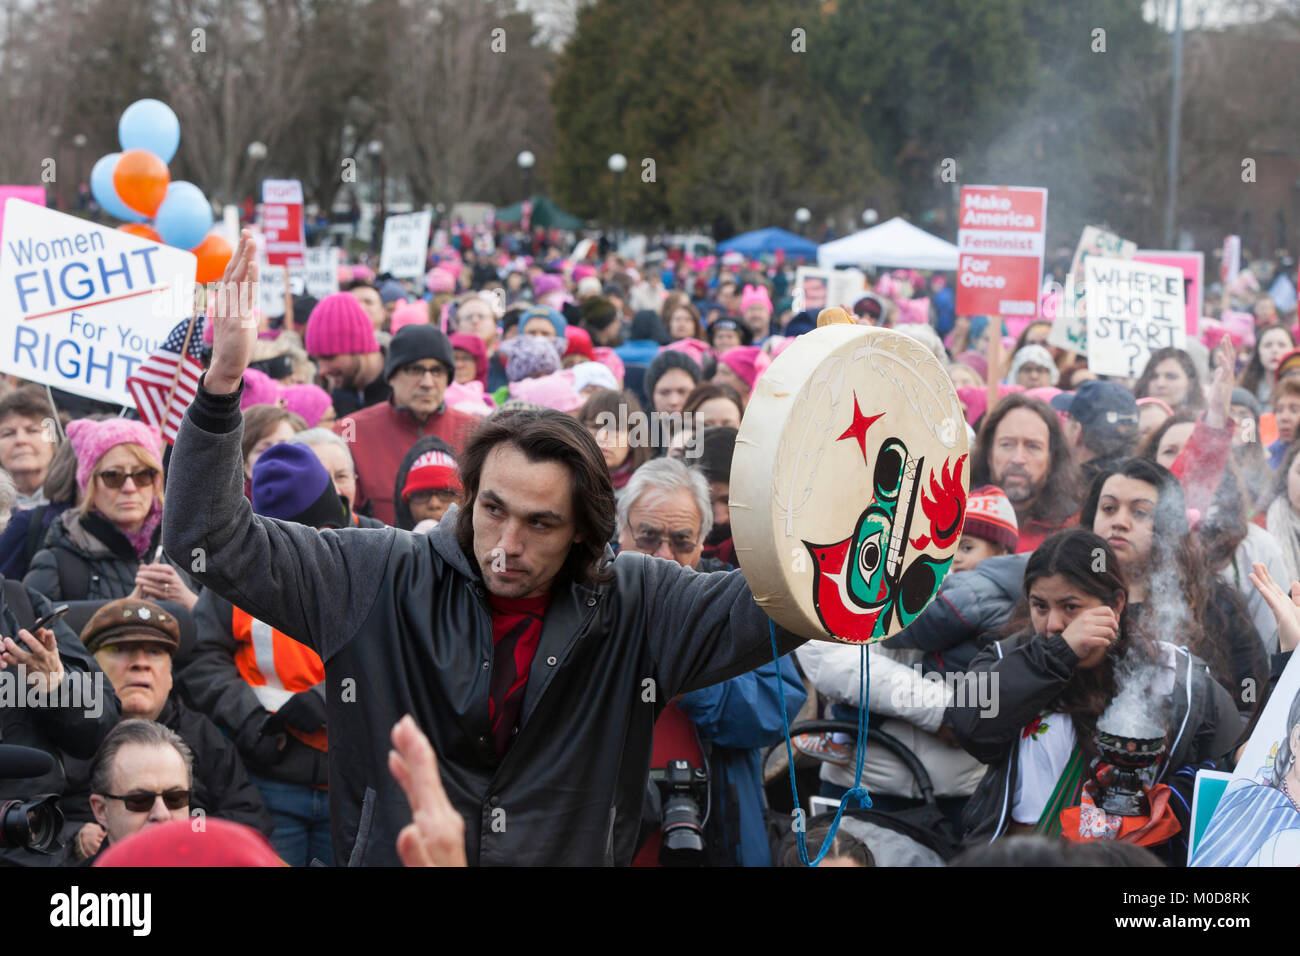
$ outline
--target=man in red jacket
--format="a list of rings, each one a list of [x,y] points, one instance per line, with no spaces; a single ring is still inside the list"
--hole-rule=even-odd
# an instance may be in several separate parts
[[[431,434],[440,437],[459,453],[477,419],[444,406],[444,396],[454,370],[453,349],[446,335],[431,325],[405,325],[392,337],[384,373],[394,392],[387,402],[368,407],[336,422],[335,430],[349,443],[356,466],[359,507],[370,501],[374,516],[390,526],[395,520],[393,500],[395,478],[405,455],[418,439]]]

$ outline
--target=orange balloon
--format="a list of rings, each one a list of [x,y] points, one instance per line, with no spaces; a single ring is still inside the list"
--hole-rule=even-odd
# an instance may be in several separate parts
[[[139,223],[132,223],[119,226],[117,230],[142,238],[159,243],[163,242],[159,234],[151,227],[145,224]]]
[[[198,259],[196,281],[200,283],[215,282],[221,278],[233,254],[233,250],[229,242],[216,233],[211,233],[197,246],[190,250]]]
[[[156,155],[144,149],[130,149],[121,154],[113,173],[113,185],[120,199],[130,208],[152,218],[165,198],[170,179],[166,164]]]

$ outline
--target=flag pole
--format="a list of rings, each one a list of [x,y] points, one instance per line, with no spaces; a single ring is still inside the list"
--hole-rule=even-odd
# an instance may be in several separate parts
[[[164,418],[160,425],[160,433],[165,439],[166,423],[166,418],[170,413],[171,405],[184,365],[185,359],[188,354],[188,348],[194,329],[197,318],[197,313],[192,313],[186,332],[177,365],[163,411]]]
[[[51,386],[46,382],[45,388],[49,402],[53,420],[57,430],[60,442],[64,441],[66,437],[63,427],[58,415],[57,406],[53,395]]]

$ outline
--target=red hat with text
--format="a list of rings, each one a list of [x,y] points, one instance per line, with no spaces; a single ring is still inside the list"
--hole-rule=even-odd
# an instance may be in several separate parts
[[[439,450],[431,450],[419,456],[411,466],[401,495],[404,501],[417,491],[451,489],[457,492],[464,491],[459,478],[457,463],[451,455]]]
[[[965,522],[962,530],[963,534],[983,539],[1004,547],[1014,554],[1018,544],[1018,524],[1014,508],[1003,490],[993,485],[985,485],[970,491],[967,500]]]

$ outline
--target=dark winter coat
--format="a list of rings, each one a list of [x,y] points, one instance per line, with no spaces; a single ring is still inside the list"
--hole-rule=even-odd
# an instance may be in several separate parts
[[[488,726],[494,640],[486,587],[454,536],[454,510],[427,537],[393,529],[320,531],[254,515],[242,492],[240,395],[215,396],[200,388],[180,430],[173,453],[164,524],[167,550],[182,556],[201,546],[209,556],[200,580],[244,610],[317,650],[326,668],[332,834],[336,858],[354,865],[396,865],[396,835],[412,818],[405,796],[386,765],[392,726],[408,712],[432,741],[448,798],[466,821],[466,852],[472,865],[626,865],[636,850],[655,719],[668,699],[750,671],[772,657],[768,618],[755,602],[741,572],[698,574],[668,560],[623,553],[612,563],[612,579],[594,584],[558,581],[551,594],[512,746],[499,759]],[[804,641],[778,627],[778,653],[784,656]],[[658,690],[648,701],[642,691],[648,679]]]
[[[987,713],[976,705],[948,707],[944,718],[964,750],[990,766],[962,815],[966,842],[990,842],[1008,830],[1018,778],[1018,755],[1022,729],[1051,708],[1077,670],[1078,658],[1061,635],[1045,638],[1026,633],[991,645],[970,664],[969,673],[997,673],[997,714]],[[1157,782],[1183,766],[1219,758],[1229,751],[1241,735],[1242,725],[1228,693],[1214,680],[1205,664],[1181,647],[1173,648],[1176,671],[1169,718],[1168,753]],[[978,699],[972,694],[966,694],[967,701]]]
[[[29,569],[32,558],[42,548],[50,526],[70,505],[47,503],[15,512],[0,535],[0,577],[21,581]]]
[[[237,646],[232,627],[233,604],[206,588],[193,609],[198,637],[196,647],[178,677],[179,683],[196,708],[206,714],[219,729],[234,741],[246,766],[255,774],[286,783],[323,787],[327,782],[327,755],[289,734],[285,734],[285,747],[274,764],[265,765],[258,762],[254,749],[270,714],[240,673],[235,662]]]

